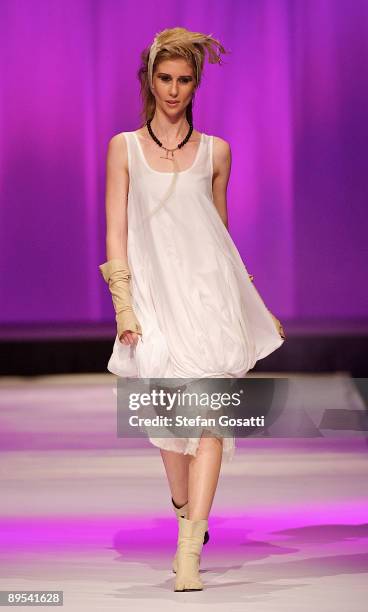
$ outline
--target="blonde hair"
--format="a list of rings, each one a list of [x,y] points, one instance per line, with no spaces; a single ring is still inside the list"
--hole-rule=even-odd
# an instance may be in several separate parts
[[[197,89],[201,82],[206,49],[209,63],[223,64],[221,54],[229,53],[218,40],[209,35],[190,31],[185,28],[177,27],[169,29],[165,29],[156,34],[151,45],[143,50],[141,54],[141,65],[138,71],[138,78],[140,82],[141,90],[142,107],[140,117],[142,123],[141,128],[155,113],[155,100],[152,90],[152,84],[154,69],[160,62],[166,59],[184,58],[193,68]],[[192,123],[192,99],[186,110],[187,119]]]

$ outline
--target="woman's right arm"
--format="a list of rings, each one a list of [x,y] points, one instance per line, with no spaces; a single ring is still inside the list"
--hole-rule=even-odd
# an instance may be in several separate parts
[[[129,184],[127,145],[125,138],[123,134],[117,134],[111,138],[108,144],[106,163],[106,191],[105,195],[106,209],[106,256],[107,260],[118,258],[124,260],[127,264],[127,238],[128,234],[127,211],[127,204]]]
[[[129,269],[127,252],[128,232],[127,204],[128,200],[129,180],[127,142],[124,135],[120,133],[112,137],[108,144],[106,163],[106,191],[105,195],[106,209],[106,257],[107,261],[100,269],[109,285],[115,308],[119,339],[125,344],[135,344],[138,340],[138,335],[143,332],[131,306],[130,280],[128,276]]]

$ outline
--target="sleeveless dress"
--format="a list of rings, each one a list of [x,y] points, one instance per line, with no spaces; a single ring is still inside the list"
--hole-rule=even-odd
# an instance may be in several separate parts
[[[257,360],[264,358],[281,346],[284,341],[276,330],[272,317],[251,281],[242,259],[214,204],[212,192],[213,158],[213,136],[202,133],[194,161],[188,169],[178,172],[155,171],[147,162],[138,135],[134,132],[123,132],[127,145],[129,174],[127,255],[131,276],[132,307],[142,328],[142,335],[135,346],[123,345],[116,336],[107,369],[119,377],[166,378],[243,377],[254,367]],[[200,438],[169,438],[149,438],[151,443],[161,448],[195,455]],[[231,462],[235,448],[235,438],[223,437],[223,460]]]

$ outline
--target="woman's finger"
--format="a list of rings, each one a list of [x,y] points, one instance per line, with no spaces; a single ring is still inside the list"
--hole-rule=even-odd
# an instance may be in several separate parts
[[[123,333],[123,340],[124,344],[129,345],[134,345],[138,342],[139,336],[140,335],[135,332],[133,332],[129,330],[128,330]]]

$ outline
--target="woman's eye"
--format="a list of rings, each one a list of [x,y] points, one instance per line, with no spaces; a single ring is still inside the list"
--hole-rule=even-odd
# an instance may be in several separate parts
[[[190,81],[190,79],[186,78],[180,78],[182,79],[178,79],[183,83],[189,83]],[[162,78],[160,79],[166,82],[167,81],[171,80],[170,77],[164,76],[163,76],[159,78]]]

